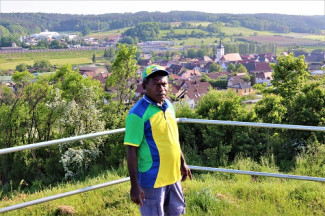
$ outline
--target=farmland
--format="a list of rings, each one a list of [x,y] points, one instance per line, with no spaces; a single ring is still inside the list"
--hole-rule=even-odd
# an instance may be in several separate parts
[[[103,56],[104,50],[95,50],[93,51],[77,51],[57,52],[53,52],[31,53],[20,53],[4,54],[0,54],[0,70],[7,70],[14,69],[19,64],[23,63],[31,65],[37,60],[49,60],[51,64],[60,66],[68,63],[73,65],[76,64],[86,64],[92,62],[92,56],[94,52],[98,56]]]
[[[275,35],[265,35],[261,36],[256,36],[244,37],[246,40],[264,44],[270,43],[274,43],[281,46],[300,45],[320,45],[325,46],[325,42],[322,42],[309,39],[301,38],[296,38],[287,36]]]

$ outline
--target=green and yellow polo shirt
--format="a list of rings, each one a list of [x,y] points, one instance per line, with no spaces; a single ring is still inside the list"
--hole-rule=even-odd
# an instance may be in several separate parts
[[[124,144],[139,147],[138,152],[138,179],[141,187],[150,188],[157,188],[172,184],[173,184],[181,179],[180,167],[181,163],[181,153],[179,141],[179,137],[177,123],[175,116],[175,110],[169,100],[165,100],[164,104],[160,107],[144,94],[144,97],[135,104],[129,112],[126,121],[126,129],[125,133]]]

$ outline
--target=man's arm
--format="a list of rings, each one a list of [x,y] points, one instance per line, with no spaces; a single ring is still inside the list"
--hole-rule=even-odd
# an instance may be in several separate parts
[[[142,200],[145,200],[144,192],[138,182],[137,160],[137,152],[138,148],[133,146],[127,146],[127,162],[129,174],[130,175],[131,187],[130,193],[131,199],[134,203],[139,204],[142,206],[143,205]]]
[[[185,161],[185,160],[182,150],[181,153],[181,173],[182,177],[181,181],[185,181],[187,178],[188,177],[189,177],[191,181],[192,179],[192,175],[190,170]]]

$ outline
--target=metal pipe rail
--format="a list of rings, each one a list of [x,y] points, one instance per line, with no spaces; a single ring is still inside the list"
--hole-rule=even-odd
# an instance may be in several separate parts
[[[267,128],[288,129],[299,130],[318,131],[325,132],[325,127],[315,126],[292,125],[284,124],[259,123],[249,122],[228,121],[218,120],[193,119],[182,118],[178,118],[177,121],[179,123],[189,123],[212,124],[221,125],[244,126],[258,127]],[[24,150],[31,149],[48,146],[56,144],[60,144],[79,140],[101,136],[117,133],[121,133],[125,131],[125,128],[112,130],[100,132],[89,134],[78,136],[43,142],[8,148],[4,149],[0,149],[0,155]]]
[[[269,128],[288,129],[299,130],[318,131],[325,132],[325,127],[313,126],[291,125],[262,123],[244,122],[228,121],[214,120],[194,119],[181,118],[177,119],[177,123],[190,123],[211,124],[222,125],[245,126],[258,127]],[[125,128],[115,130],[100,132],[55,140],[20,146],[3,149],[0,149],[0,155],[24,150],[31,149],[48,146],[56,144],[61,144],[84,139],[93,138],[100,136],[124,132]],[[11,206],[0,209],[0,213],[10,211],[45,202],[89,191],[117,184],[124,182],[129,181],[129,177],[126,178],[109,182],[72,191],[55,195]],[[325,178],[281,174],[249,171],[236,170],[219,168],[203,167],[195,166],[188,166],[193,170],[209,171],[230,173],[257,176],[262,176],[282,178],[301,180],[314,181],[321,182],[325,182]]]
[[[67,192],[59,194],[34,200],[11,206],[3,208],[0,209],[0,213],[2,213],[18,209],[34,205],[62,198],[74,195],[81,193],[87,192],[93,190],[98,189],[109,186],[122,183],[131,180],[129,179],[131,178],[128,177],[118,180],[111,181],[109,182],[83,188],[72,191]]]
[[[325,178],[315,177],[306,176],[290,175],[286,174],[270,173],[261,172],[249,171],[238,170],[219,168],[204,167],[196,166],[191,166],[190,164],[189,168],[192,170],[208,171],[219,172],[231,173],[235,174],[239,174],[255,176],[264,176],[269,177],[282,178],[298,180],[314,181],[319,182],[325,182]]]
[[[66,143],[74,141],[86,139],[90,138],[94,138],[100,136],[108,135],[110,134],[121,133],[125,131],[125,128],[120,128],[122,129],[117,129],[113,130],[100,132],[88,134],[77,136],[65,138],[49,141],[42,142],[38,143],[31,144],[20,146],[13,147],[4,149],[0,149],[0,155],[9,153],[16,152],[24,150],[37,148],[42,147],[44,147],[52,145]]]
[[[278,124],[264,123],[244,122],[233,121],[215,120],[195,119],[179,118],[178,121],[180,123],[192,123],[209,124],[222,125],[243,126],[260,127],[265,128],[269,128],[286,129],[299,130],[316,131],[325,132],[325,127],[317,126],[308,126],[298,125]]]

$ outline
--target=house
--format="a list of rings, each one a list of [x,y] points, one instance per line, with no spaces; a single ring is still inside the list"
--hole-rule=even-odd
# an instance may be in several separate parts
[[[325,52],[321,52],[317,53],[310,53],[306,55],[305,56],[305,62],[311,63],[314,62],[323,62],[325,59]]]
[[[183,66],[175,64],[172,64],[169,68],[165,69],[170,73],[179,75],[185,70]]]
[[[259,54],[256,59],[255,61],[258,62],[267,62],[268,64],[269,60],[265,54]]]
[[[259,72],[256,76],[256,83],[266,83],[268,86],[273,78],[272,77],[272,72]]]
[[[242,59],[239,53],[228,53],[230,54],[223,55],[220,60],[220,62],[226,62],[224,61],[229,62],[236,63],[238,61],[242,60]]]
[[[219,72],[217,73],[206,73],[207,76],[212,79],[217,79],[221,77],[228,77],[230,74],[230,72]]]
[[[194,76],[202,76],[199,70],[188,70],[186,71],[181,74],[181,78],[183,79],[187,79]]]
[[[152,63],[150,58],[148,59],[140,59],[138,62],[139,65],[142,66],[146,67],[147,66],[151,64]]]
[[[240,84],[245,84],[250,85],[250,82],[247,82],[242,79],[243,76],[234,76],[228,79],[227,87],[228,87]]]
[[[212,64],[213,60],[208,56],[204,56],[203,58],[204,64],[209,63],[207,62],[211,62]]]
[[[182,96],[181,98],[187,100],[194,100],[196,104],[200,99],[201,97],[207,93],[208,93],[209,89],[212,86],[207,82],[205,82],[199,81],[198,77],[193,79],[190,79],[185,81],[182,86],[186,91]]]
[[[171,74],[168,76],[172,77],[173,80],[177,80],[181,79],[181,77],[175,74]]]
[[[250,93],[254,93],[255,91],[251,86],[245,83],[238,83],[238,84],[230,86],[229,85],[227,89],[234,91],[235,93],[242,96],[243,95],[249,95]]]
[[[103,90],[105,90],[106,82],[106,80],[108,77],[109,76],[108,73],[100,73],[100,74],[93,77],[93,79],[98,80],[102,86]]]
[[[96,67],[88,66],[84,66],[79,68],[79,73],[85,77],[89,76],[93,77],[101,73],[107,73],[107,70],[104,68]]]
[[[244,65],[249,73],[256,73],[256,74],[260,72],[268,72],[272,71],[272,68],[271,68],[269,63],[265,62],[251,62],[251,61],[247,63],[240,63]]]

